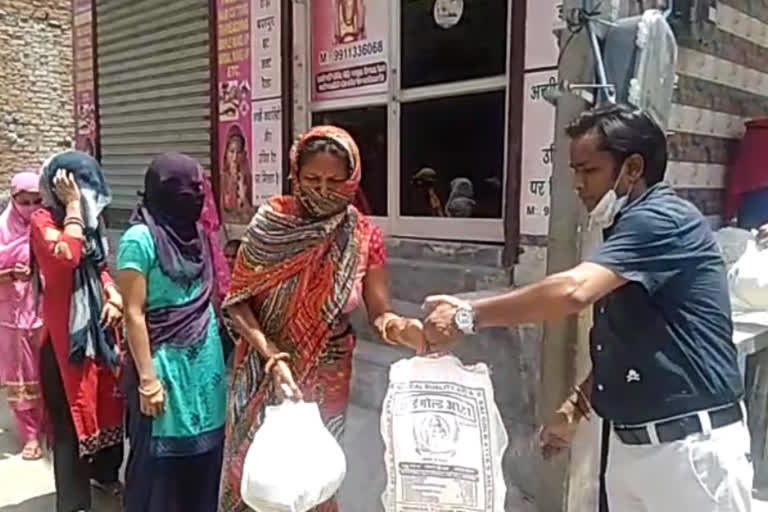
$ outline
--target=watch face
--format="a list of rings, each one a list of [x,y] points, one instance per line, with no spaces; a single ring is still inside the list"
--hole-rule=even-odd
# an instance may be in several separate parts
[[[465,332],[471,330],[473,326],[473,316],[471,312],[465,309],[460,309],[456,311],[455,320],[457,327],[461,330]]]

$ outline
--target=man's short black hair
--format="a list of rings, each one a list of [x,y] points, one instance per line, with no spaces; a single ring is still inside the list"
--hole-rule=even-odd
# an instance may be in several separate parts
[[[666,136],[663,130],[648,114],[627,105],[620,104],[600,107],[583,112],[566,128],[567,135],[573,139],[592,133],[599,138],[600,149],[611,153],[619,166],[630,156],[636,154],[642,156],[644,163],[644,177],[647,185],[651,186],[663,180],[666,169],[668,157]]]

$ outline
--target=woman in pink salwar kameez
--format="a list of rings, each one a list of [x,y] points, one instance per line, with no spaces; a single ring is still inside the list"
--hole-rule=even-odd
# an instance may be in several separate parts
[[[6,389],[9,406],[16,421],[18,434],[24,444],[22,457],[30,461],[42,457],[40,443],[43,419],[39,374],[39,336],[42,323],[36,312],[34,293],[30,278],[29,257],[30,243],[29,238],[31,213],[40,208],[39,175],[33,172],[20,172],[13,177],[11,184],[12,199],[0,216],[0,386]]]

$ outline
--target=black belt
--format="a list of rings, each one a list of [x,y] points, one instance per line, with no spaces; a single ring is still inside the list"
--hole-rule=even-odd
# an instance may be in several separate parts
[[[624,426],[614,425],[614,431],[624,444],[633,445],[653,444],[648,433],[648,428],[655,429],[660,443],[667,443],[681,440],[693,434],[701,433],[703,429],[698,414],[696,413],[671,420],[663,420],[647,426]],[[737,403],[721,409],[706,411],[710,418],[712,429],[717,429],[741,421],[743,417],[741,405]]]

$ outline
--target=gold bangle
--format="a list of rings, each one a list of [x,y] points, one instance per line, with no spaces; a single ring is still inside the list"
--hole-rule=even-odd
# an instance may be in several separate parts
[[[159,380],[155,380],[155,386],[151,390],[147,390],[140,386],[138,387],[138,391],[142,396],[149,397],[153,396],[163,390],[163,385]]]
[[[380,335],[385,342],[389,344],[395,345],[400,344],[396,341],[391,339],[387,334],[387,330],[390,323],[401,318],[400,316],[393,313],[388,313],[386,319],[383,323],[380,329]]]

